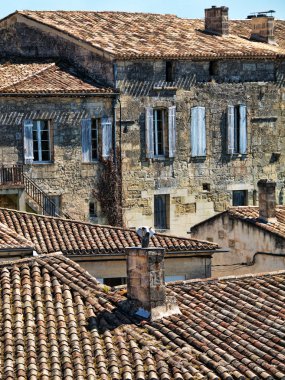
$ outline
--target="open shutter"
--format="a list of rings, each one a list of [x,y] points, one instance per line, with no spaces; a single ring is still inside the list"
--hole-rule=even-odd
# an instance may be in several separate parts
[[[103,117],[101,122],[102,128],[102,157],[105,159],[109,157],[111,153],[112,149],[112,118],[108,117]]]
[[[169,146],[169,156],[170,158],[175,157],[176,151],[176,106],[173,106],[168,108],[168,134],[169,142],[168,140]]]
[[[192,157],[205,157],[206,155],[206,135],[205,112],[205,107],[193,107],[191,110],[191,153]]]
[[[146,158],[153,158],[154,156],[154,149],[153,130],[153,108],[149,107],[147,107],[145,111],[145,130],[146,150]]]
[[[233,106],[228,106],[227,125],[227,152],[228,154],[232,154],[234,153],[235,139],[235,107]]]
[[[82,129],[82,161],[85,162],[91,162],[92,160],[92,156],[91,137],[91,119],[82,119],[81,123]]]
[[[247,150],[247,109],[245,105],[240,105],[239,110],[240,108],[240,122],[239,129],[240,127],[239,142],[240,152],[238,153],[245,154],[246,154]]]
[[[24,120],[24,160],[26,164],[28,164],[32,163],[34,158],[33,149],[33,122],[34,121],[26,119],[28,120]]]

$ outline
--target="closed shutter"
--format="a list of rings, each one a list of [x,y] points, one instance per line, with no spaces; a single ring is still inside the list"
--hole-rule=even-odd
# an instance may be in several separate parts
[[[32,163],[34,158],[33,149],[33,122],[34,121],[26,119],[28,120],[24,120],[24,160],[26,164],[28,164]]]
[[[193,107],[191,110],[191,153],[192,157],[205,157],[206,155],[206,134],[205,111],[205,107]]]
[[[82,131],[82,161],[85,162],[91,162],[92,156],[91,158],[92,153],[91,140],[91,123],[92,123],[91,119],[82,119],[81,123]]]
[[[235,107],[233,106],[228,106],[227,125],[227,152],[228,154],[232,154],[234,153],[235,139]]]
[[[154,156],[154,149],[153,130],[153,108],[149,107],[147,107],[145,111],[145,131],[146,151],[146,158],[153,158]]]
[[[112,149],[112,118],[108,117],[103,117],[101,122],[102,126],[102,156],[103,158],[107,158],[110,156]]]
[[[176,151],[176,107],[174,106],[168,108],[168,128],[169,148],[169,156],[170,158],[175,157]]]
[[[239,138],[239,142],[240,152],[238,153],[245,154],[247,153],[247,109],[245,105],[240,105],[240,123],[239,127],[240,129]]]

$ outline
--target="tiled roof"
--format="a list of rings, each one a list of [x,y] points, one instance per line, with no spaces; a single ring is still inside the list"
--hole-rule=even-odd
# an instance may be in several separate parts
[[[1,335],[0,354],[1,360],[0,377],[7,379],[71,379],[178,380],[188,379],[229,380],[285,379],[285,272],[266,275],[258,275],[240,278],[196,281],[167,285],[168,294],[176,296],[182,315],[176,315],[153,322],[137,319],[125,313],[120,304],[125,298],[121,291],[109,291],[103,287],[77,264],[61,255],[48,255],[31,259],[24,259],[17,262],[0,263],[0,317]]]
[[[202,59],[220,57],[257,57],[261,58],[274,57],[285,54],[285,22],[277,21],[276,33],[280,46],[274,46],[264,43],[249,41],[251,27],[249,21],[230,21],[230,35],[222,37],[211,35],[204,32],[204,21],[180,18],[174,15],[151,14],[143,13],[111,12],[63,11],[26,11],[15,12],[22,21],[28,18],[41,24],[48,26],[86,43],[91,46],[104,51],[119,59],[144,58],[198,58]]]
[[[259,218],[259,208],[256,206],[240,206],[238,207],[233,207],[228,210],[230,216],[249,223],[256,225],[257,227],[272,233],[276,234],[281,237],[285,238],[285,206],[276,206],[276,221],[271,221],[266,223]]]
[[[22,236],[18,234],[13,230],[9,228],[4,224],[0,222],[0,250],[11,249],[23,249],[28,248],[33,249],[34,245],[30,241],[26,239]]]
[[[65,94],[82,93],[86,94],[101,93],[110,93],[114,91],[109,88],[104,88],[81,77],[71,68],[63,64],[57,64],[53,62],[29,62],[19,61],[13,62],[9,61],[0,63],[0,94]]]
[[[38,253],[42,254],[61,251],[65,254],[71,255],[84,254],[121,254],[125,252],[125,248],[132,246],[140,246],[141,244],[138,236],[134,230],[108,226],[97,225],[76,221],[27,213],[0,208],[0,222],[6,225],[17,233],[23,236],[34,244]],[[156,234],[151,240],[151,244],[156,247],[165,247],[166,253],[183,252],[189,253],[198,251],[213,250],[218,248],[217,244],[198,240],[169,236],[161,234]]]

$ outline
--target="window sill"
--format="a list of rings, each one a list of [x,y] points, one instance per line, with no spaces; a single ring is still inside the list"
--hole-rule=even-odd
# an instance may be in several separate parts
[[[27,165],[51,165],[55,163],[52,161],[33,161],[33,162],[29,164],[24,164]]]
[[[158,233],[165,233],[169,232],[170,229],[168,228],[160,228],[154,227],[154,228],[157,234]]]
[[[99,162],[99,160],[95,160],[97,161],[84,162],[80,162],[84,165],[89,165],[98,164]]]

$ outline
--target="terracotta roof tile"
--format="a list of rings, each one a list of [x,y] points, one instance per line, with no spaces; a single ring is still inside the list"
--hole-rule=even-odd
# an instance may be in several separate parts
[[[17,233],[12,229],[8,228],[6,224],[0,223],[0,250],[11,249],[18,249],[29,248],[33,250],[34,246],[31,242],[31,241],[25,238],[21,235]]]
[[[147,380],[178,379],[244,379],[285,379],[285,272],[217,279],[184,281],[167,285],[167,293],[176,296],[182,315],[176,315],[153,322],[146,320],[139,320],[125,313],[120,304],[125,299],[118,290],[106,292],[103,287],[77,264],[61,255],[53,254],[11,262],[0,263],[0,324],[2,335],[0,350],[1,363],[0,377],[21,379],[39,377],[46,379],[143,379]]]
[[[83,77],[71,68],[64,64],[59,64],[52,62],[42,62],[12,61],[6,62],[8,61],[0,63],[0,94],[67,94],[82,93],[86,94],[103,93],[111,93],[114,91],[110,88],[105,88],[95,83],[88,79]]]
[[[0,208],[0,222],[4,224],[8,227],[34,244],[38,253],[42,254],[56,252],[60,251],[67,255],[112,254],[121,254],[125,252],[125,248],[132,246],[140,246],[141,242],[136,232],[133,230],[116,227],[106,226],[58,218],[38,215]],[[156,234],[151,240],[152,245],[158,247],[165,247],[166,253],[183,252],[194,253],[198,251],[215,250],[218,248],[217,244],[193,239]]]
[[[285,54],[285,23],[281,21],[276,21],[276,33],[279,46],[274,46],[264,43],[249,41],[251,27],[250,20],[236,21],[230,21],[230,35],[222,37],[208,34],[204,32],[204,21],[181,18],[174,15],[118,12],[57,11],[26,11],[16,12],[22,20],[27,18],[48,26],[84,42],[93,47],[109,53],[119,59],[142,58],[151,58],[155,59],[168,58],[201,58],[199,59],[226,57],[252,57],[267,58]]]

